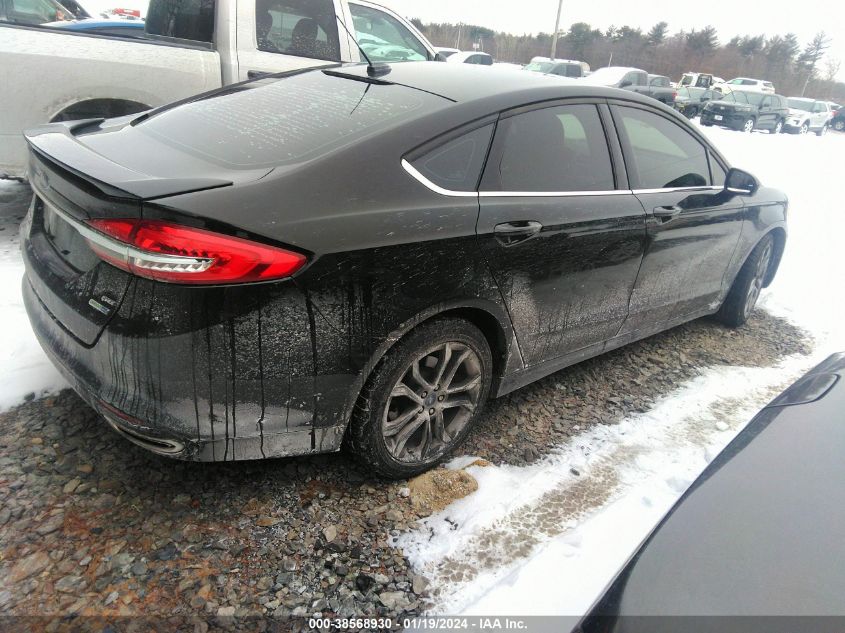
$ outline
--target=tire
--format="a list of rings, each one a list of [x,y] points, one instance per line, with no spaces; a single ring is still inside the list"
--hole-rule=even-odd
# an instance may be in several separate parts
[[[827,131],[827,125],[823,125],[816,133],[816,135],[820,137],[825,135]]]
[[[493,364],[490,348],[483,334],[472,323],[456,318],[440,318],[424,323],[410,332],[383,357],[359,394],[343,446],[369,469],[387,478],[405,479],[429,470],[446,459],[463,441],[478,418],[489,393]]]
[[[773,134],[781,134],[783,131],[783,122],[782,120],[778,120],[775,126],[771,132]]]
[[[755,307],[770,267],[774,251],[774,241],[771,235],[766,235],[755,247],[750,254],[737,275],[725,300],[716,316],[718,320],[730,327],[738,327],[746,323]]]
[[[800,127],[799,134],[804,135],[808,134],[809,128],[809,124],[810,123],[806,122]]]
[[[753,132],[755,125],[755,120],[752,118],[748,118],[743,124],[740,130],[745,133],[749,133]]]
[[[842,119],[834,121],[833,125],[833,129],[839,132],[841,132],[845,131],[845,119]]]
[[[691,120],[698,116],[698,108],[694,107],[689,108],[687,113],[686,111],[685,114],[686,114],[688,119]]]

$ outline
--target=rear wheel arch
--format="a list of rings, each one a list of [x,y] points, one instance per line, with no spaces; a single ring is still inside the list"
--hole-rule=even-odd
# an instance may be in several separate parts
[[[363,388],[390,351],[401,341],[422,325],[438,319],[449,318],[460,318],[475,326],[484,336],[490,348],[493,361],[493,370],[491,390],[491,397],[495,397],[502,377],[510,370],[515,361],[521,366],[521,359],[508,321],[502,321],[507,318],[506,314],[496,315],[496,309],[482,304],[469,305],[462,304],[444,306],[440,308],[426,311],[407,321],[385,338],[384,342],[378,346],[361,372],[349,393],[344,421],[348,424],[354,406]]]
[[[139,113],[150,109],[152,107],[143,103],[127,99],[105,98],[98,98],[79,101],[67,106],[53,116],[50,122],[57,122],[101,117],[110,118]]]

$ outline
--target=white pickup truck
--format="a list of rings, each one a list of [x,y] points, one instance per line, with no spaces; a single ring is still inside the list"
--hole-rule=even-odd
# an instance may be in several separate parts
[[[141,38],[104,36],[0,21],[0,175],[24,176],[26,168],[26,147],[21,131],[44,122],[132,114],[267,73],[273,73],[342,62],[362,62],[359,44],[372,62],[439,59],[433,47],[413,25],[389,9],[365,0],[151,0]],[[0,0],[5,3],[29,5],[33,0]]]

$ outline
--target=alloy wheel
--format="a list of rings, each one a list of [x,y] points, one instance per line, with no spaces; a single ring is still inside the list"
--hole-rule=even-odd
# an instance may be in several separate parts
[[[398,461],[411,464],[428,462],[444,453],[470,420],[479,404],[482,388],[482,363],[477,353],[466,344],[455,342],[447,342],[429,350],[410,364],[390,392],[381,425],[385,445],[392,457]]]
[[[778,121],[774,129],[774,134],[780,134],[782,131],[783,125],[782,121]]]
[[[839,121],[834,122],[833,127],[836,131],[842,132],[845,128],[845,121],[841,120],[837,120]]]
[[[747,133],[751,133],[753,131],[754,127],[754,120],[752,119],[748,119],[745,123],[743,129],[743,131]]]
[[[820,137],[821,136],[823,136],[826,134],[827,130],[827,126],[825,125],[824,124],[819,132]]]
[[[762,291],[768,269],[770,264],[772,253],[772,244],[768,243],[758,259],[754,275],[749,286],[744,307],[744,313],[746,318],[751,314]]]
[[[809,130],[809,126],[808,123],[804,123],[800,129],[800,134],[807,134]]]

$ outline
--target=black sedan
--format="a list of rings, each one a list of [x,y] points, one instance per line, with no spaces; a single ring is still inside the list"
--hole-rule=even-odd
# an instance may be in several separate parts
[[[765,407],[714,460],[673,507],[608,588],[576,630],[580,633],[677,633],[787,632],[824,633],[842,630],[845,587],[845,464],[842,455],[845,444],[845,354],[836,354],[820,364]]]
[[[558,369],[697,317],[714,314],[729,325],[743,324],[777,269],[786,239],[786,197],[735,168],[677,112],[629,91],[564,83],[535,73],[494,74],[465,64],[414,64],[343,66],[261,78],[132,117],[51,124],[28,132],[34,200],[23,227],[24,299],[34,330],[53,361],[117,432],[152,451],[191,460],[233,460],[332,451],[345,445],[373,469],[387,476],[406,477],[439,463],[465,438],[488,396],[499,397]]]

